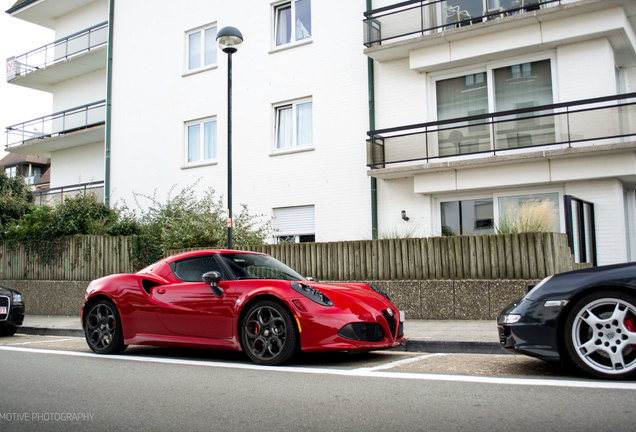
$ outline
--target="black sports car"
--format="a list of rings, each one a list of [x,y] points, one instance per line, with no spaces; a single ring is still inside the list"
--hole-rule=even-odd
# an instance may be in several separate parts
[[[497,318],[500,340],[502,347],[548,361],[561,361],[565,364],[573,364],[584,372],[600,378],[615,379],[633,378],[636,374],[636,262],[606,266],[568,272],[548,277],[532,288],[522,299],[506,308]]]
[[[10,336],[16,333],[17,328],[23,323],[25,309],[22,295],[17,291],[8,288],[0,287],[0,336]]]

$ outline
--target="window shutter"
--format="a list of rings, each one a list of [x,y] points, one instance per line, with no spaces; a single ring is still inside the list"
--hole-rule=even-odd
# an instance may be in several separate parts
[[[277,231],[276,235],[280,236],[293,235],[300,235],[315,234],[315,216],[314,205],[306,206],[279,208],[274,209],[274,226]]]

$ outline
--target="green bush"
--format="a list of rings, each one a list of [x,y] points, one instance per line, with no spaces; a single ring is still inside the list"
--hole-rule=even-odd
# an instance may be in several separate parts
[[[2,214],[1,237],[6,241],[25,244],[35,256],[45,262],[49,261],[60,252],[61,238],[65,236],[78,235],[132,236],[134,245],[131,254],[136,268],[141,268],[161,258],[171,249],[182,249],[202,247],[221,248],[226,247],[227,235],[227,214],[220,198],[216,198],[213,190],[207,190],[201,198],[194,191],[196,184],[185,188],[174,194],[172,190],[165,202],[143,195],[134,195],[140,210],[138,214],[126,207],[109,209],[93,194],[68,198],[55,207],[45,206],[35,207],[26,200],[31,196],[29,190],[25,196],[19,186],[7,181],[5,176],[3,184],[0,178],[0,188],[5,187],[11,192],[4,196],[22,202],[22,206],[13,205],[12,210]],[[250,216],[246,207],[242,206],[241,210],[234,219],[233,246],[238,248],[242,245],[263,244],[273,232],[271,221],[262,222],[260,217]],[[144,207],[138,204],[143,197],[149,200],[151,205]]]
[[[4,231],[7,225],[11,224],[15,220],[20,218],[26,214],[31,210],[33,200],[33,196],[24,182],[21,178],[8,178],[4,172],[0,172],[0,230]]]

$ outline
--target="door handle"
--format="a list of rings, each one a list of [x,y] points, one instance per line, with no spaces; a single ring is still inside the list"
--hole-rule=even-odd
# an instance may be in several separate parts
[[[159,288],[158,290],[157,288],[157,293],[159,294],[163,294],[167,291],[163,288]]]

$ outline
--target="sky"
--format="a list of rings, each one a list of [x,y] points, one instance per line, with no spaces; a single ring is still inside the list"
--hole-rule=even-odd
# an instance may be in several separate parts
[[[52,113],[52,97],[50,93],[38,91],[6,82],[6,77],[4,73],[0,78],[0,159],[6,155],[4,151],[6,143],[6,127],[18,123]],[[53,30],[17,19],[5,13],[15,2],[15,0],[0,0],[0,59],[6,65],[6,59],[12,56],[22,54],[54,41],[54,34]],[[6,67],[1,68],[6,71]]]

